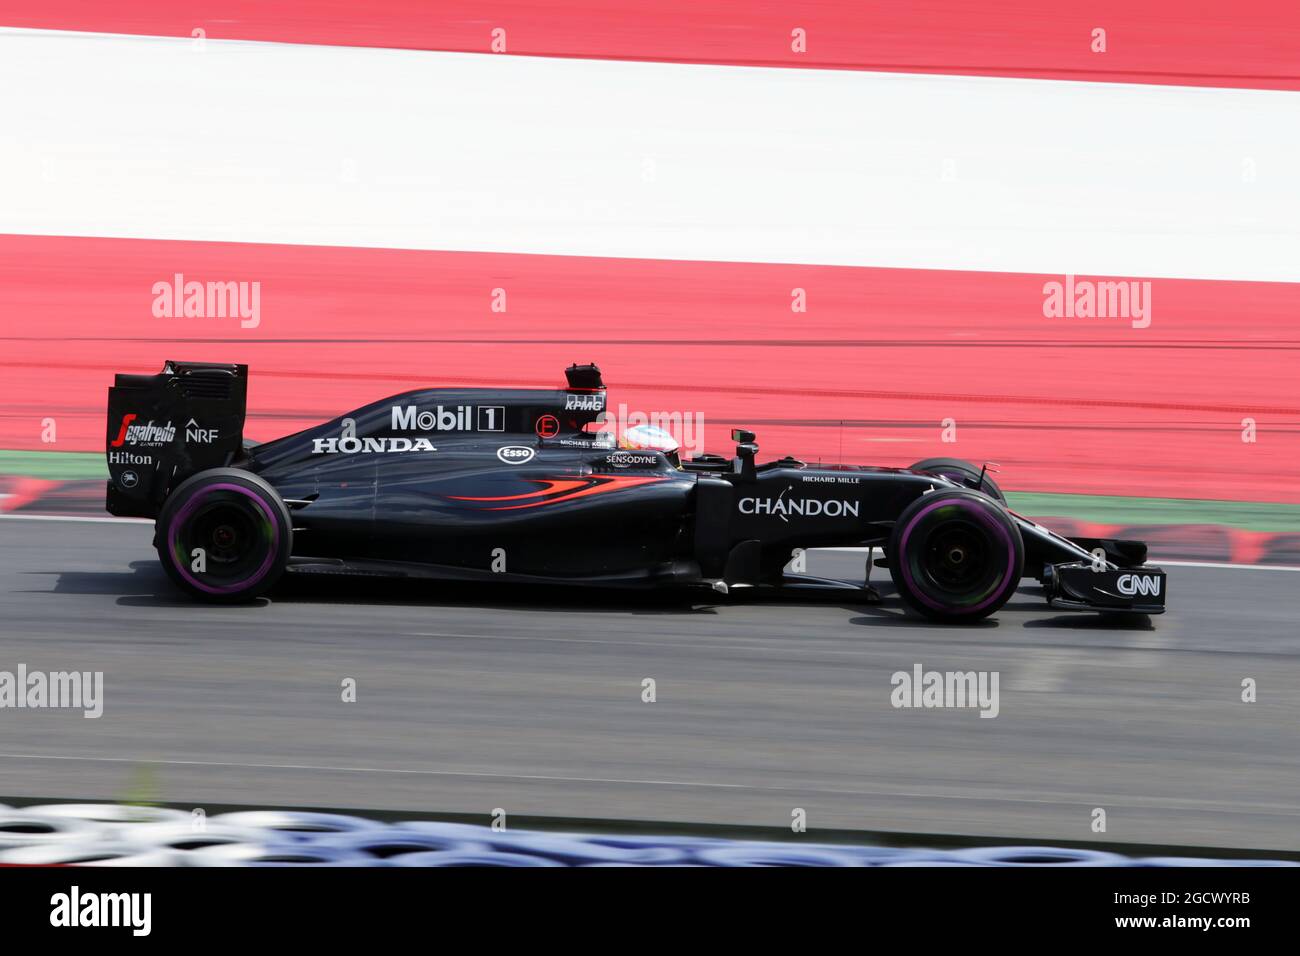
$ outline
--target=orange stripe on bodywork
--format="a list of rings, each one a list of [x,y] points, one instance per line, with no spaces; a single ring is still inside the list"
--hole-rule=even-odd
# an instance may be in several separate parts
[[[484,501],[507,501],[528,498],[554,491],[567,491],[574,488],[586,486],[587,481],[580,480],[528,479],[542,482],[550,487],[540,490],[517,495],[493,497],[447,496],[453,500]]]
[[[486,510],[513,510],[537,507],[559,501],[567,501],[582,497],[639,486],[647,483],[665,480],[662,476],[625,476],[609,475],[580,480],[533,479],[549,486],[527,494],[495,497],[448,496],[453,500],[484,501],[511,501],[545,495],[536,501],[481,509]]]

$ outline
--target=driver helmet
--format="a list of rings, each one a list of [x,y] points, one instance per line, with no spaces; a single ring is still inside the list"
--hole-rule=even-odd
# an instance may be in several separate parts
[[[668,454],[676,452],[679,446],[675,438],[666,430],[658,426],[649,424],[640,424],[626,428],[619,441],[619,448],[627,450],[646,450],[659,451]]]

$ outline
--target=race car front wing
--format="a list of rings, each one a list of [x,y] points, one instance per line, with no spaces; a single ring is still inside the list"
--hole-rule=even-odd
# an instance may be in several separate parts
[[[1050,607],[1068,610],[1112,611],[1146,614],[1159,614],[1165,612],[1166,576],[1162,568],[1146,566],[1129,568],[1109,566],[1099,567],[1092,562],[1078,561],[1044,566],[1042,579]]]

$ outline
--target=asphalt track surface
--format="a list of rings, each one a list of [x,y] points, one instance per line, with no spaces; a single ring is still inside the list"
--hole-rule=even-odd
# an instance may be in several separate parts
[[[1169,614],[1127,623],[1053,612],[1037,594],[1023,592],[985,626],[945,629],[907,617],[885,587],[883,603],[697,600],[528,589],[374,585],[333,579],[286,584],[266,603],[229,609],[194,605],[170,589],[152,552],[147,524],[0,519],[0,670],[103,670],[105,707],[99,720],[66,710],[0,710],[0,796],[302,806],[489,815],[497,807],[515,815],[784,827],[801,807],[813,832],[820,828],[978,835],[1030,841],[1104,841],[1300,850],[1300,641],[1296,621],[1298,574],[1285,570],[1172,567]],[[982,720],[975,710],[894,709],[890,701],[892,673],[928,669],[999,671],[1000,715]],[[851,573],[856,555],[816,554],[809,571]],[[1244,678],[1258,680],[1258,702],[1240,701]],[[357,680],[357,702],[341,702],[341,681]],[[1106,833],[1091,832],[1092,810],[1107,812]],[[656,680],[656,703],[641,701],[644,678]]]

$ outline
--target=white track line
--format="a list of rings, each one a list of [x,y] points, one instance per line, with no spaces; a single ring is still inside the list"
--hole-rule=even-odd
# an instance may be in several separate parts
[[[0,29],[0,132],[0,233],[199,240],[626,257],[1300,282],[1300,191],[1293,187],[1300,154],[1300,92],[631,62]]]
[[[1183,561],[1163,560],[1157,557],[1150,560],[1157,565],[1225,569],[1256,570],[1285,571],[1295,572],[1300,571],[1300,567],[1280,565],[1265,565]]]
[[[137,524],[153,524],[152,519],[125,517],[107,517],[64,515],[12,514],[0,514],[0,520],[20,520],[66,522],[95,523],[122,524],[126,523]]]

